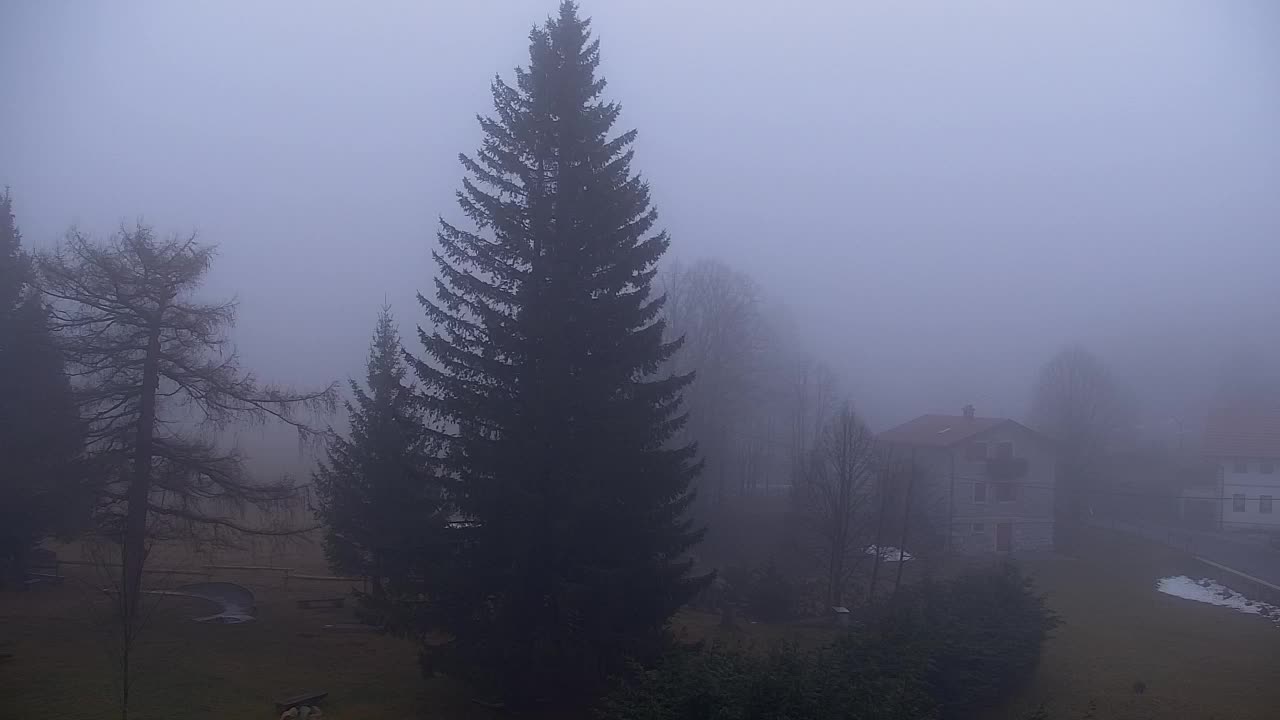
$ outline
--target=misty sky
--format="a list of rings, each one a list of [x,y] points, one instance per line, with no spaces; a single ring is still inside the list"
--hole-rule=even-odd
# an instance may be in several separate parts
[[[583,1],[601,43],[609,96],[623,104],[621,128],[639,128],[635,167],[650,180],[661,217],[681,258],[719,257],[751,274],[798,319],[816,351],[846,376],[857,402],[876,426],[973,402],[983,414],[1023,414],[1034,371],[1060,345],[1077,340],[1095,349],[1160,412],[1183,412],[1193,383],[1213,374],[1232,347],[1280,347],[1280,2],[1252,2],[617,2]],[[99,235],[142,216],[162,232],[195,230],[221,248],[208,291],[242,301],[235,337],[246,363],[265,379],[314,385],[360,373],[378,307],[391,301],[407,336],[423,318],[413,294],[429,289],[436,217],[461,218],[452,198],[463,174],[455,156],[481,143],[474,115],[490,111],[489,80],[526,61],[526,31],[554,10],[554,2],[0,2],[0,184],[9,184],[27,243],[48,246],[73,224]]]

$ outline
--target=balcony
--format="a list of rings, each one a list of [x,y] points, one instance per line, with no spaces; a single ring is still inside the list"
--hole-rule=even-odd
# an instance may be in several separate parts
[[[1026,458],[1013,457],[1005,458],[989,458],[986,462],[986,468],[989,479],[994,482],[1014,482],[1023,479],[1028,471],[1028,462]]]

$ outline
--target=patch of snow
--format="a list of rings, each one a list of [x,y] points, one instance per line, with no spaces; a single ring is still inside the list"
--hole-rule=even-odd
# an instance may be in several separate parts
[[[895,547],[891,546],[884,546],[880,553],[880,560],[885,561],[894,562],[911,560],[913,556],[910,553],[902,551]],[[865,553],[869,555],[877,555],[877,546],[871,545],[865,548]]]
[[[1230,608],[1243,613],[1260,615],[1280,624],[1280,608],[1270,604],[1251,600],[1245,596],[1207,578],[1194,580],[1186,576],[1172,576],[1159,579],[1156,583],[1157,591],[1177,597],[1199,602]]]

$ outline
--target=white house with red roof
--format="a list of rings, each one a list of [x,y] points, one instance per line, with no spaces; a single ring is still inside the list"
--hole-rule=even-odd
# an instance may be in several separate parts
[[[918,470],[919,487],[914,497],[927,504],[944,531],[948,551],[969,554],[1052,549],[1054,532],[1054,491],[1056,476],[1056,456],[1051,442],[1042,435],[1009,418],[977,417],[972,406],[966,406],[960,415],[926,414],[878,434],[880,447],[900,459],[910,456]]]
[[[1231,409],[1212,412],[1206,421],[1203,451],[1206,457],[1216,464],[1221,491],[1219,521],[1225,530],[1251,531],[1280,529],[1280,508],[1275,508],[1275,500],[1280,497],[1280,410]]]

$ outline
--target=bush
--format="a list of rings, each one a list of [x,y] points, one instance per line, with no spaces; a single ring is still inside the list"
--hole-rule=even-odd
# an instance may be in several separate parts
[[[796,590],[791,580],[781,573],[772,559],[754,575],[747,601],[747,610],[757,619],[769,622],[782,621],[792,616],[796,602]]]
[[[753,582],[751,569],[746,566],[731,565],[723,568],[717,572],[717,578],[723,581],[724,585],[722,596],[722,601],[738,605],[745,605]]]
[[[600,715],[608,720],[698,720],[786,718],[803,719],[852,718],[884,720],[969,717],[982,708],[1008,698],[1029,679],[1038,663],[1042,643],[1058,622],[1026,578],[1012,565],[975,571],[946,582],[927,582],[899,594],[897,599],[875,610],[867,621],[820,650],[808,651],[784,644],[763,655],[716,646],[703,650],[684,650],[670,654],[655,670],[635,669],[604,702]]]
[[[704,650],[684,650],[672,654],[655,670],[636,672],[603,702],[599,717],[609,720],[721,720],[790,718],[820,720],[854,717],[867,720],[919,720],[930,717],[931,700],[919,690],[923,685],[918,668],[913,668],[878,644],[857,640],[851,636],[818,651],[804,651],[793,645],[780,645],[764,656],[717,646]]]
[[[972,571],[945,582],[925,582],[908,590],[881,616],[880,627],[884,641],[899,646],[927,660],[929,692],[939,704],[941,718],[962,717],[1007,698],[1029,682],[1039,662],[1042,645],[1060,620],[1046,607],[1044,597],[1034,592],[1032,583],[1014,564]]]
[[[797,604],[798,591],[794,583],[780,571],[772,559],[765,564],[755,569],[732,566],[725,568],[722,577],[726,585],[724,599],[743,609],[754,619],[769,622],[777,622],[792,618]]]

